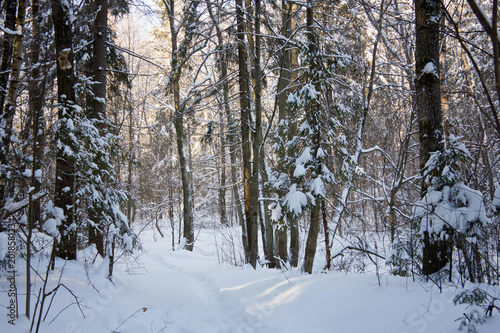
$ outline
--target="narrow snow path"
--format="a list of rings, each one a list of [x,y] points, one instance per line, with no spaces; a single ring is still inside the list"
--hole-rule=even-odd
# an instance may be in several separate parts
[[[176,297],[166,296],[170,299],[168,311],[178,319],[168,326],[168,332],[253,332],[246,329],[249,323],[253,323],[252,316],[246,310],[245,306],[234,296],[221,292],[221,287],[215,279],[224,268],[213,266],[205,256],[185,251],[168,252],[168,256],[159,249],[152,248],[147,251],[142,258],[146,269],[151,273],[150,283],[164,289],[159,292],[168,294],[171,288],[168,282],[173,274],[175,281],[183,281],[183,285],[177,285],[175,289],[180,289],[184,295]],[[271,328],[260,325],[259,332],[277,332],[276,328]],[[187,297],[191,298],[188,303],[189,308],[186,312],[183,305]],[[159,277],[163,281],[156,281]]]

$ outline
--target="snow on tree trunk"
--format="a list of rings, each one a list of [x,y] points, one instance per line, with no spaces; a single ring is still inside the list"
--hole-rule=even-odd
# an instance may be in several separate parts
[[[422,173],[431,153],[442,150],[443,128],[443,117],[441,109],[440,76],[440,65],[439,61],[440,49],[440,30],[441,2],[437,0],[416,0],[415,5],[416,35],[415,65],[416,85],[416,106],[418,115],[420,146],[420,165]],[[450,259],[451,253],[444,242],[437,242],[431,232],[432,225],[428,225],[429,230],[424,231],[423,266],[423,274],[428,275],[437,272],[445,266]],[[425,195],[430,185],[426,180],[422,178],[421,194]],[[434,169],[435,177],[441,171]]]

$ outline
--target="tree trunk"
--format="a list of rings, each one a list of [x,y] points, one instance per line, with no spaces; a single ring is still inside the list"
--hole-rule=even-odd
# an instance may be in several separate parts
[[[420,165],[422,174],[431,153],[442,149],[443,129],[443,117],[441,107],[440,78],[440,65],[439,61],[440,49],[440,28],[438,19],[441,14],[441,2],[437,0],[415,0],[416,34],[416,48],[415,52],[416,72],[416,106],[418,115],[420,146]],[[447,264],[449,251],[446,247],[447,242],[436,241],[434,236],[425,230],[424,235],[423,262],[423,274],[428,275],[437,272]],[[421,193],[423,197],[430,185],[426,179],[422,179]],[[436,170],[432,176],[437,176],[440,172]]]
[[[10,81],[6,103],[3,111],[2,122],[4,129],[10,136],[12,131],[13,121],[15,113],[17,96],[19,86],[23,52],[23,39],[25,19],[26,9],[26,0],[18,0],[18,7],[16,23],[16,27],[17,33],[14,37],[13,52],[12,52]],[[5,148],[9,149],[8,146]]]
[[[442,33],[440,34],[441,42],[439,58],[440,66],[440,83],[441,101],[441,105],[443,121],[443,133],[444,137],[448,137],[449,133],[449,102],[447,78],[448,64],[447,60],[448,54],[447,38],[445,34],[446,25],[444,24],[445,20],[445,16],[442,16],[441,21],[441,27]]]
[[[176,132],[177,148],[179,156],[179,160],[183,193],[183,219],[184,223],[183,234],[186,243],[184,249],[192,251],[194,243],[194,229],[193,222],[192,201],[190,173],[190,170],[187,164],[187,161],[185,149],[185,141],[186,139],[184,129],[183,114],[177,111],[174,120],[174,125]],[[174,96],[179,97],[178,82],[174,83]]]
[[[106,87],[107,49],[108,27],[108,0],[94,0],[93,5],[93,10],[96,14],[93,24],[93,53],[92,70],[93,82],[92,89],[93,95],[90,106],[88,119],[98,120],[100,135],[105,135],[105,129],[102,122],[105,118],[106,106]],[[105,227],[103,221],[101,221],[103,213],[102,208],[100,203],[96,202],[89,211],[89,218],[99,227],[89,226],[89,244],[95,244],[98,253],[103,257],[105,256],[104,235]],[[96,152],[95,162],[98,167],[94,172],[100,173],[100,171],[107,169],[102,160],[103,152]],[[105,174],[101,174],[100,177],[105,178]]]
[[[41,21],[40,8],[40,4],[39,0],[33,0],[32,5],[32,42],[31,46],[30,59],[32,67],[29,81],[27,86],[29,98],[28,111],[33,139],[33,169],[32,186],[34,189],[33,193],[39,192],[41,188],[41,174],[42,162],[44,154],[44,147],[43,132],[44,128],[43,115],[44,90],[46,82],[44,73],[42,72],[39,60],[41,49],[41,40],[40,25]],[[31,215],[29,218],[35,226],[40,222],[41,209],[40,204],[40,200],[35,200],[32,204],[30,211]]]
[[[73,66],[72,35],[72,28],[68,4],[59,0],[51,0],[52,18],[54,26],[57,63],[58,102],[59,106],[58,114],[59,128],[55,138],[63,144],[57,149],[56,160],[55,205],[63,210],[65,219],[58,228],[60,233],[60,241],[56,244],[55,256],[69,260],[76,259],[77,244],[74,211],[75,160],[73,155],[66,153],[65,148],[77,154],[77,150],[71,137],[69,122],[71,122],[75,112],[75,79]]]
[[[330,270],[331,268],[331,253],[329,237],[328,226],[327,212],[325,199],[322,202],[322,213],[323,225],[325,236],[325,257],[326,261],[325,270]]]
[[[262,116],[262,76],[260,64],[261,48],[260,25],[261,0],[255,0],[255,6],[254,43],[255,47],[254,58],[255,86],[254,84],[255,115],[254,119],[252,149],[253,163],[250,184],[250,190],[251,194],[250,201],[250,210],[251,218],[247,220],[247,224],[249,247],[249,263],[255,268],[257,263],[258,249],[258,237],[259,205],[259,176],[261,169],[261,156],[260,152],[262,140],[261,118]],[[264,239],[263,245],[266,257],[268,257],[267,245]],[[261,231],[265,239],[265,231],[263,228]]]
[[[292,176],[287,168],[285,161],[288,153],[284,143],[291,138],[291,125],[292,119],[288,113],[287,104],[287,99],[290,92],[291,74],[291,53],[289,43],[283,42],[281,46],[280,57],[280,70],[278,82],[277,96],[278,118],[278,138],[283,141],[281,149],[277,152],[278,156],[278,172],[284,175]],[[288,262],[288,255],[287,248],[288,244],[287,231],[291,225],[296,225],[296,218],[286,212],[280,218],[275,233],[275,245],[278,259],[275,260],[276,266],[281,267],[281,261]],[[287,0],[282,0],[282,25],[281,34],[287,38],[290,38],[292,5]],[[290,243],[290,252],[293,258],[291,264],[293,267],[297,267],[298,249],[298,242],[293,242],[298,239],[292,237],[294,241]],[[292,231],[292,236],[295,235]],[[283,193],[278,194],[283,195]]]
[[[416,24],[416,49],[415,53],[416,69],[416,103],[418,115],[419,127],[420,149],[420,166],[422,171],[425,166],[431,153],[442,149],[443,129],[443,118],[441,108],[440,77],[440,65],[439,61],[440,49],[440,28],[438,19],[431,19],[440,17],[441,9],[441,4],[439,0],[415,0]],[[426,194],[425,193],[430,184],[422,181],[422,194]]]
[[[133,189],[133,168],[135,157],[135,149],[136,145],[135,140],[133,110],[131,103],[129,98],[127,98],[128,117],[129,119],[128,128],[129,146],[127,160],[127,181],[126,186],[128,194],[127,205],[127,218],[129,226],[133,223],[134,217],[133,211],[134,207],[133,202],[133,197],[132,193]]]
[[[11,129],[8,124],[9,122],[10,114],[9,110],[4,110],[4,107],[9,79],[14,43],[14,34],[4,33],[2,44],[3,49],[1,54],[0,65],[0,148],[0,208],[5,206],[6,189],[7,179],[8,158],[10,146]],[[5,19],[4,24],[5,28],[15,31],[16,20],[17,0],[7,0],[3,3],[5,10]],[[0,221],[0,232],[5,230]]]
[[[17,100],[22,60],[24,27],[26,10],[26,0],[19,0],[18,7],[16,25],[16,31],[19,33],[15,35],[11,66],[11,73],[7,99],[2,119],[2,126],[8,135],[5,148],[7,153],[9,150],[10,139]],[[26,247],[26,296],[25,313],[27,318],[30,319],[31,274],[31,250],[32,234],[34,226],[33,219],[33,197],[32,199],[33,190],[29,194],[29,202]],[[31,185],[36,182],[34,170],[32,170]],[[36,158],[34,153],[32,157]]]
[[[174,121],[174,125],[176,133],[177,148],[178,152],[183,193],[183,218],[184,222],[183,237],[185,241],[184,249],[192,252],[194,243],[194,228],[192,198],[191,172],[188,164],[186,152],[186,142],[187,140],[184,127],[184,108],[181,104],[180,87],[180,82],[183,64],[185,59],[188,55],[189,48],[196,29],[194,25],[197,13],[196,9],[199,3],[198,1],[190,1],[185,4],[186,7],[184,11],[185,16],[183,21],[184,33],[184,38],[179,48],[178,44],[179,28],[176,24],[175,1],[171,0],[164,0],[170,24],[172,55],[172,86],[175,110]]]
[[[305,249],[304,265],[303,270],[308,273],[312,274],[313,265],[316,251],[317,241],[321,223],[321,203],[319,199],[316,199],[316,203],[311,207],[310,226]]]
[[[298,218],[292,214],[288,213],[287,219],[290,230],[290,244],[289,248],[290,257],[289,259],[291,267],[297,267],[298,265],[300,246]],[[286,55],[285,57],[288,66],[286,75],[287,85],[287,93],[284,97],[285,109],[286,107],[286,101],[288,97],[287,95],[294,89],[290,86],[295,79],[294,74],[294,70],[298,65],[298,53],[296,47],[291,50],[287,47]],[[297,5],[291,4],[287,4],[285,20],[286,18],[286,26],[285,24],[287,38],[290,38],[292,31],[295,27],[295,21],[294,14],[297,10]],[[291,141],[296,136],[298,131],[297,126],[297,121],[296,116],[292,114],[291,109],[286,111],[286,116],[288,120],[288,140]],[[289,148],[291,149],[288,153],[289,156],[295,156],[294,148]],[[292,168],[288,171],[289,177],[293,177],[294,168]]]
[[[93,34],[94,38],[93,43],[93,60],[92,64],[93,82],[92,89],[94,96],[92,103],[92,107],[95,118],[101,120],[105,118],[106,106],[106,86],[107,51],[108,31],[108,0],[94,0],[94,11],[96,15],[93,25]]]
[[[220,136],[220,150],[219,167],[218,165],[219,173],[220,187],[218,192],[219,210],[220,221],[221,225],[227,225],[228,223],[226,211],[226,170],[225,166],[226,162],[226,149],[225,147],[226,143],[222,136]],[[224,131],[224,126],[221,126],[221,133],[225,132]]]
[[[321,221],[321,203],[324,199],[318,195],[314,195],[314,199],[310,208],[311,211],[310,226],[305,249],[304,265],[303,270],[311,275],[312,272],[314,260],[316,251],[318,234],[320,229]],[[313,13],[313,1],[309,0],[307,6],[306,14],[307,16],[307,28],[309,67],[309,76],[310,81],[314,86],[316,91],[321,92],[321,86],[318,80],[319,69],[318,58],[318,52],[313,24],[314,24]],[[306,116],[307,122],[311,128],[311,144],[312,156],[317,157],[320,146],[321,139],[320,120],[320,105],[316,96],[306,111]],[[314,160],[313,173],[313,177],[319,177],[322,173],[321,164],[318,160]]]
[[[246,262],[252,264],[252,236],[248,231],[258,222],[252,220],[253,217],[251,207],[252,194],[251,193],[251,156],[250,133],[251,120],[250,89],[249,83],[250,77],[248,70],[248,55],[246,49],[245,35],[246,33],[243,0],[236,0],[237,31],[238,47],[238,68],[239,90],[239,99],[241,111],[241,134],[242,138],[243,170],[244,195],[245,209],[246,235],[248,242],[248,250],[245,254]]]
[[[7,88],[9,80],[12,59],[14,47],[14,42],[15,34],[11,33],[4,33],[2,44],[3,48],[0,63],[0,116],[4,117],[4,106],[7,95]],[[16,26],[17,0],[7,0],[1,4],[5,7],[5,15],[4,26],[12,32],[16,31]]]
[[[41,170],[43,154],[43,144],[42,135],[43,127],[40,123],[42,122],[43,112],[42,106],[43,102],[42,74],[40,69],[39,58],[41,48],[40,37],[40,5],[39,0],[32,0],[32,14],[33,18],[32,27],[32,49],[30,55],[30,59],[32,67],[31,74],[28,84],[29,103],[28,108],[29,117],[31,118],[31,127],[33,138],[33,150],[32,154],[33,160],[33,170],[31,180],[31,186],[34,190],[30,192],[30,204],[28,214],[28,229],[26,253],[26,307],[25,311],[28,318],[30,317],[31,291],[31,247],[32,231],[35,225],[41,226],[40,216],[41,218],[40,200],[33,200],[32,193],[38,193],[41,188]]]
[[[278,228],[276,228],[275,235],[275,247],[277,251],[277,258],[275,258],[275,264],[277,268],[285,268],[282,266],[288,262],[288,248],[287,250],[288,242],[287,231],[285,227],[283,226],[278,226]]]

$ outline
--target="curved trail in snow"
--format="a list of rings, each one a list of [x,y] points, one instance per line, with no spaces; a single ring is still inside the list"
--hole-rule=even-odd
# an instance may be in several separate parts
[[[223,291],[220,285],[216,282],[215,277],[219,275],[222,268],[215,267],[207,263],[207,259],[186,251],[177,251],[162,255],[157,253],[158,249],[151,249],[141,256],[146,268],[152,274],[164,274],[168,280],[168,275],[174,274],[176,279],[184,278],[185,285],[179,287],[184,289],[187,298],[196,295],[195,302],[190,301],[189,310],[184,314],[192,318],[181,318],[183,314],[177,310],[184,309],[184,299],[178,299],[178,309],[173,299],[169,302],[174,304],[171,308],[175,314],[175,321],[168,327],[167,332],[233,332],[237,333],[244,332],[260,332],[265,333],[277,332],[276,328],[268,327],[264,321],[266,316],[252,308],[251,312],[247,311],[247,307],[238,299],[228,293]],[[156,265],[162,268],[151,269]],[[164,293],[168,295],[168,289]]]

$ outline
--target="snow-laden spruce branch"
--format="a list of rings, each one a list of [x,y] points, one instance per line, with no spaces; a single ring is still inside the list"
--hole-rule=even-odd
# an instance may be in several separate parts
[[[421,218],[425,217],[425,222],[421,222],[421,227],[430,220],[433,222],[431,228],[436,229],[438,235],[445,225],[451,230],[463,241],[476,251],[488,266],[494,270],[497,270],[497,265],[490,262],[489,257],[479,250],[477,242],[477,236],[472,237],[467,234],[467,228],[475,222],[479,222],[482,226],[486,226],[490,221],[486,213],[486,209],[481,192],[472,189],[462,183],[458,183],[451,186],[445,186],[442,191],[432,190],[420,201],[416,203],[414,211],[414,218]],[[464,207],[452,207],[452,191],[456,191],[455,198],[456,201],[464,201]]]
[[[3,208],[2,211],[2,218],[5,218],[29,206],[30,202],[30,198],[28,197],[19,201],[7,203]],[[44,191],[40,191],[32,195],[31,198],[32,201],[38,200],[42,198],[48,194],[48,193]]]
[[[0,30],[5,34],[15,36],[23,36],[22,28],[21,26],[17,26],[16,30],[13,30],[1,25],[0,26]]]

